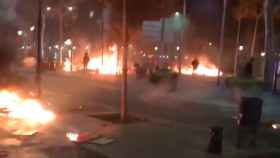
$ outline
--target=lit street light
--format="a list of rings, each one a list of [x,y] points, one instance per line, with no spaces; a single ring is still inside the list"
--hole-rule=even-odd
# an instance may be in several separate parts
[[[22,30],[18,30],[17,32],[18,36],[22,36],[23,35],[23,31]]]
[[[177,46],[176,49],[178,52],[180,51],[181,47],[179,46]]]
[[[159,49],[158,46],[155,46],[154,49],[156,51],[160,50]]]
[[[52,8],[49,6],[47,7],[46,8],[47,11],[51,11]]]
[[[64,44],[68,46],[72,45],[72,40],[71,39],[67,39],[64,43],[66,43]]]
[[[33,32],[35,30],[35,26],[34,25],[30,27],[30,31]]]
[[[92,11],[94,10],[90,11],[89,16],[89,18],[93,18],[94,16],[94,11]]]
[[[242,45],[240,45],[238,49],[240,50],[238,51],[243,51],[244,50],[244,46]]]
[[[74,10],[73,6],[70,6],[67,8],[69,12],[72,12]]]

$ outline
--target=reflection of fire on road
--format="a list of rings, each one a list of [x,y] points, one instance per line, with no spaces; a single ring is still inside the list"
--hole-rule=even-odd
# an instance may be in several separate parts
[[[4,91],[0,91],[0,120],[3,125],[3,128],[9,131],[11,131],[17,134],[24,133],[26,133],[26,130],[31,131],[33,131],[41,125],[44,125],[50,122],[55,119],[55,114],[50,111],[44,109],[40,102],[34,99],[24,99],[22,98],[14,92]]]
[[[190,75],[197,75],[201,76],[214,77],[218,76],[218,69],[216,65],[215,67],[215,65],[211,63],[206,60],[200,60],[199,63],[198,67],[194,70],[193,71],[193,67],[191,65],[187,66],[182,66],[181,72],[183,73],[181,74]],[[178,68],[176,66],[174,70],[178,72]],[[220,75],[223,75],[222,71],[221,73],[220,71]]]
[[[109,47],[109,52],[105,52],[102,60],[102,56],[100,55],[94,57],[90,57],[90,60],[88,64],[88,70],[97,72],[98,73],[104,75],[113,75],[117,74],[121,72],[121,68],[118,57],[118,50],[117,45],[112,45],[114,46]],[[65,60],[64,65],[64,71],[68,72],[71,71],[71,64],[70,60]],[[82,70],[83,68],[83,66],[81,66],[73,65],[73,70]]]
[[[36,64],[36,58],[34,57],[27,57],[23,59],[23,63],[25,67],[30,68],[34,67]]]
[[[71,61],[67,58],[64,62],[64,66],[63,70],[66,72],[70,72],[71,70]]]

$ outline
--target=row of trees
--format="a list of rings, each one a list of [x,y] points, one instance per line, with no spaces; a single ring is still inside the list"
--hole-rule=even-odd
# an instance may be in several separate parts
[[[255,20],[254,28],[254,32],[252,38],[251,46],[250,51],[250,57],[254,57],[255,55],[256,41],[258,33],[260,20],[264,19],[265,29],[265,39],[264,50],[266,53],[266,62],[265,75],[264,73],[265,78],[265,82],[270,85],[273,85],[275,78],[275,66],[276,57],[274,41],[274,22],[275,18],[279,11],[280,6],[279,5],[280,0],[239,0],[237,6],[233,10],[233,15],[234,19],[238,22],[238,26],[236,40],[235,62],[234,65],[234,73],[237,74],[237,65],[238,51],[238,47],[240,44],[240,36],[243,20]]]

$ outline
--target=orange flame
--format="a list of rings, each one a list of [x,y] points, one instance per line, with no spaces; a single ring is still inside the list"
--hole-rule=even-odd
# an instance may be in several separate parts
[[[189,75],[197,75],[201,76],[214,77],[218,76],[218,67],[213,64],[211,64],[205,60],[202,60],[200,64],[198,65],[197,69],[195,69],[194,71],[192,66],[183,66],[181,70],[182,74]],[[175,71],[179,72],[178,71],[178,68],[176,66]],[[223,72],[220,72],[220,75],[223,75]]]
[[[102,61],[102,56],[98,56],[94,58],[91,58],[88,65],[88,69],[91,70],[97,71],[101,74],[106,75],[113,75],[118,73],[122,71],[121,70],[119,66],[118,59],[118,57],[117,46],[115,45],[109,48],[111,49],[109,49],[112,53],[111,55],[107,54],[104,54],[103,57],[103,64]]]
[[[24,99],[20,97],[14,92],[5,91],[1,91],[0,94],[0,107],[1,109],[6,111],[7,112],[7,116],[8,118],[22,121],[31,125],[35,125],[40,124],[38,125],[46,124],[50,122],[55,119],[55,114],[50,111],[46,110],[42,107],[41,103],[36,100],[32,99]]]

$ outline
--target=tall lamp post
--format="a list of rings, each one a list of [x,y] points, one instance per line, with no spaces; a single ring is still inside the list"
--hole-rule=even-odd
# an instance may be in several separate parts
[[[218,61],[218,71],[217,84],[219,87],[221,80],[221,64],[222,66],[221,62],[222,56],[224,49],[224,36],[225,28],[226,14],[227,4],[227,0],[223,0],[223,14],[221,27],[220,42],[219,54]]]
[[[123,47],[124,45],[123,50],[123,79],[122,88],[121,105],[120,111],[121,113],[121,120],[123,123],[126,119],[127,111],[127,77],[127,59],[127,46],[128,48],[127,39],[127,5],[127,1],[125,0],[123,0]]]
[[[41,79],[42,75],[41,77],[42,70],[41,72],[42,63],[41,65],[42,56],[41,51],[42,51],[41,47],[42,49],[42,0],[38,0],[38,19],[37,23],[38,21],[37,40],[38,40],[37,43],[38,47],[37,48],[37,58],[36,73],[35,78],[38,90],[37,92],[37,96],[40,97],[41,97],[42,90],[41,89]]]
[[[184,37],[185,31],[185,27],[186,26],[182,27],[181,38],[180,36],[181,40],[181,43],[180,41],[181,48],[178,50],[179,54],[179,65],[178,70],[179,68],[179,74],[181,74],[182,64],[182,58],[184,50],[185,42],[185,35]],[[184,0],[183,5],[183,19],[186,20],[186,7],[187,3],[186,5],[186,0]]]

